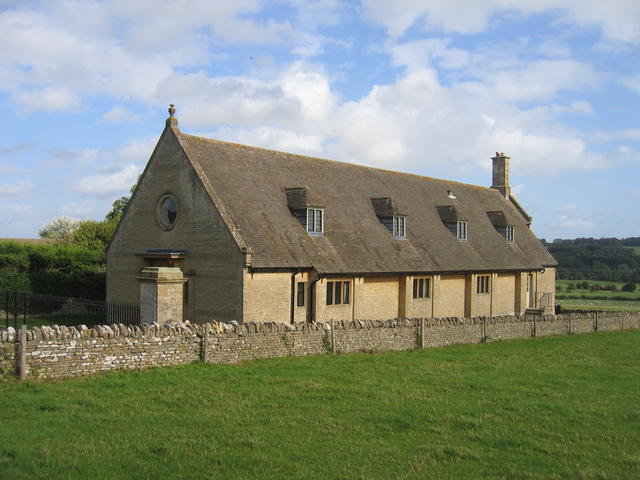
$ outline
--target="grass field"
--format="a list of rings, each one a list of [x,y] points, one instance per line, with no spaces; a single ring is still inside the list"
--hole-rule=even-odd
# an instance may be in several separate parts
[[[174,368],[115,373],[51,383],[0,384],[0,479],[205,478],[240,479],[640,479],[640,330],[465,346],[375,355],[356,354],[263,360],[235,366],[195,364]]]
[[[563,309],[590,310],[611,310],[634,311],[640,311],[640,289],[633,292],[624,292],[620,291],[625,282],[611,282],[592,280],[587,281],[589,285],[597,284],[602,285],[616,285],[617,291],[600,290],[598,291],[587,290],[580,288],[574,288],[571,292],[567,292],[567,288],[570,284],[573,285],[581,284],[585,281],[579,280],[557,280],[557,284],[562,290],[558,291],[556,295],[556,299]],[[586,296],[589,298],[565,298],[568,296]],[[621,297],[625,300],[615,299],[611,297]]]
[[[634,250],[637,255],[640,255],[640,246],[627,246],[624,248],[628,248]]]

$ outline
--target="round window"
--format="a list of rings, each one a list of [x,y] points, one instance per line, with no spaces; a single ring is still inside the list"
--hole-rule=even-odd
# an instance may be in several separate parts
[[[174,197],[170,195],[166,195],[161,198],[159,204],[158,215],[158,219],[160,224],[163,229],[168,230],[172,229],[175,224],[177,216],[177,203]]]

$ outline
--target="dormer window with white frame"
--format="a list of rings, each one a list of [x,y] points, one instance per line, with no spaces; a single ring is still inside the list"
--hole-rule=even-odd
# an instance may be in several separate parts
[[[406,239],[406,216],[393,216],[393,220],[392,231],[393,237],[397,239]]]
[[[323,215],[324,211],[320,208],[306,208],[306,228],[307,232],[311,234],[320,235],[324,233],[324,220]]]
[[[385,226],[392,235],[394,239],[402,240],[406,239],[406,210],[398,204],[398,202],[391,197],[378,197],[370,199],[376,215],[381,223]]]
[[[326,205],[322,198],[311,187],[286,187],[284,191],[289,209],[310,236],[324,236],[324,210],[323,205]]]
[[[505,239],[507,243],[515,243],[515,226],[512,224],[510,224],[508,219],[503,211],[491,211],[487,213],[489,218],[497,232]]]
[[[467,241],[468,239],[468,225],[467,221],[463,221],[459,220],[456,224],[456,236],[459,241]]]

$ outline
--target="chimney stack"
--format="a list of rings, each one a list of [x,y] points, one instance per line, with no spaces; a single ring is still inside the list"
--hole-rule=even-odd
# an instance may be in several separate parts
[[[509,181],[510,171],[509,173],[510,165],[510,157],[500,152],[496,152],[496,156],[492,157],[493,163],[493,179],[491,188],[493,188],[501,192],[504,197],[508,199],[511,194],[510,179]]]

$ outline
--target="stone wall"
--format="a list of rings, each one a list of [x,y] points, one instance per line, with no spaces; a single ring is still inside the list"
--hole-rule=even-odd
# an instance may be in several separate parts
[[[333,324],[323,323],[312,324],[246,323],[234,326],[216,322],[204,325],[176,323],[166,326],[128,327],[123,325],[97,326],[92,329],[54,326],[30,329],[26,333],[26,377],[33,379],[41,379],[77,376],[118,369],[137,369],[155,366],[179,365],[199,360],[215,363],[234,363],[258,358],[313,355],[334,351],[339,353],[360,351],[409,350],[422,347],[435,347],[461,343],[476,343],[521,338],[640,328],[640,312],[602,312],[548,316],[519,316],[357,321],[340,321]],[[0,379],[8,379],[18,374],[19,334],[12,328],[0,330]]]

